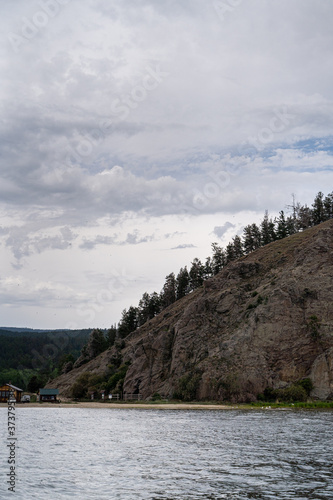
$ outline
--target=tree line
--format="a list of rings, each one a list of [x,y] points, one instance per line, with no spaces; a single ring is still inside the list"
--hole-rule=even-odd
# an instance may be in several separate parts
[[[76,359],[89,338],[92,329],[74,330],[66,330],[44,331],[32,330],[34,331],[16,329],[13,331],[2,328],[0,331],[0,385],[10,382],[24,390],[34,392],[39,388],[44,386],[48,380],[56,377],[61,374],[65,364]]]
[[[100,330],[96,330],[91,334],[98,345],[97,351],[101,352],[121,340],[153,318],[170,305],[202,286],[204,281],[216,275],[230,262],[250,253],[263,246],[314,226],[333,218],[333,192],[326,196],[319,191],[310,207],[295,202],[294,195],[292,205],[288,206],[289,216],[282,209],[278,216],[273,219],[266,210],[263,218],[259,224],[253,223],[244,227],[242,237],[236,234],[224,249],[217,242],[212,243],[212,255],[206,258],[203,263],[199,258],[194,258],[189,267],[185,266],[181,268],[177,274],[172,272],[166,276],[162,291],[150,293],[145,292],[136,307],[132,306],[122,311],[122,315],[118,325],[114,325],[107,331],[106,335]]]

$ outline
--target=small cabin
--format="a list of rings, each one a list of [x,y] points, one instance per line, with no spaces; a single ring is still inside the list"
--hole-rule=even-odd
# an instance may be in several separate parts
[[[44,402],[58,402],[60,401],[56,398],[59,394],[59,390],[57,389],[39,389],[39,391],[37,395],[37,401]]]
[[[15,386],[10,383],[8,383],[1,386],[0,387],[0,402],[8,402],[8,400],[11,394],[11,398],[16,400],[16,402],[20,402],[21,401],[21,397],[23,390]]]

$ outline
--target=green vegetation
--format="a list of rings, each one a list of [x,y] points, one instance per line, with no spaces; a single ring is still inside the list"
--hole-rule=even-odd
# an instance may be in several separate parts
[[[311,337],[315,340],[319,339],[320,337],[320,329],[321,325],[319,320],[317,316],[315,315],[311,315],[308,320],[307,325],[308,330],[310,331]]]
[[[61,330],[49,331],[21,329],[8,329],[0,328],[0,385],[9,382],[23,389],[32,392],[45,385],[47,381],[61,374],[64,364],[69,362],[73,362],[78,356],[82,347],[87,340],[91,330]]]
[[[258,401],[269,402],[279,401],[284,402],[306,402],[310,394],[314,387],[312,381],[308,378],[304,378],[288,387],[281,389],[275,389],[268,387],[265,389],[263,394],[259,394],[257,397]]]
[[[280,402],[253,402],[248,406],[254,407],[260,407],[281,408],[287,407],[290,408],[295,408],[314,409],[318,409],[322,408],[325,409],[333,408],[333,401],[309,401],[305,402],[296,402],[292,403]],[[245,407],[249,405],[244,405]],[[243,407],[241,404],[240,407]]]
[[[178,400],[188,401],[195,400],[197,396],[197,392],[201,379],[201,373],[197,372],[191,373],[185,375],[179,379],[178,383],[178,387],[173,396],[174,399],[180,399]]]
[[[127,362],[119,366],[113,365],[109,365],[107,373],[104,375],[98,375],[88,372],[81,374],[71,388],[71,396],[75,399],[81,399],[88,398],[90,393],[94,393],[94,399],[101,399],[101,392],[104,391],[107,393],[122,394],[124,380],[129,366],[129,362]]]

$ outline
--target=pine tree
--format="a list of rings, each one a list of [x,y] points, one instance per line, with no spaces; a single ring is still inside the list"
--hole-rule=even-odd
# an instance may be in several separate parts
[[[213,275],[216,275],[226,264],[226,256],[224,251],[222,247],[221,247],[216,243],[212,243],[212,249],[213,253],[211,261],[211,264]]]
[[[128,310],[124,309],[122,313],[122,317],[118,325],[118,333],[120,338],[124,338],[129,334],[137,329],[138,325],[138,309],[132,306],[130,306]]]
[[[317,225],[325,221],[324,212],[324,207],[323,196],[324,196],[322,192],[319,192],[316,196],[313,204],[312,205],[312,223],[313,225]]]
[[[226,262],[228,263],[234,260],[235,260],[235,258],[234,245],[232,243],[228,243],[227,247],[226,248]]]
[[[154,293],[150,294],[149,301],[149,319],[151,319],[157,315],[161,311],[161,307],[160,296],[157,292],[152,292]]]
[[[273,219],[269,219],[268,211],[266,209],[264,217],[260,225],[261,240],[261,244],[262,246],[266,245],[270,243],[276,239],[274,224],[272,220]]]
[[[279,216],[276,220],[276,231],[277,239],[282,239],[288,236],[287,228],[287,224],[285,218],[284,211],[280,211]]]
[[[259,227],[254,223],[252,223],[251,228],[252,235],[253,239],[254,250],[258,248],[262,245],[261,240],[261,232]]]
[[[114,344],[117,337],[117,329],[115,325],[114,325],[110,327],[107,332],[106,338],[108,346],[108,347],[112,347]]]
[[[183,267],[185,268],[181,268],[177,276],[176,281],[176,300],[178,300],[186,295],[189,291],[189,282],[190,284],[189,274],[187,268],[187,266]]]
[[[108,345],[108,343],[106,339],[102,330],[98,329],[94,329],[91,333],[89,337],[88,343],[90,347],[91,352],[93,353],[93,357],[95,357],[102,352],[107,349]]]
[[[174,303],[176,300],[176,281],[174,273],[170,273],[170,274],[166,276],[165,280],[166,280],[161,293],[161,304],[163,309]]]
[[[139,302],[138,307],[138,325],[140,326],[150,319],[150,312],[149,308],[150,304],[150,298],[149,293],[145,292]]]
[[[250,224],[245,227],[244,226],[243,235],[243,246],[245,254],[248,254],[255,250],[254,242],[254,238],[253,238],[251,225]]]
[[[306,205],[302,206],[298,203],[296,207],[296,227],[297,231],[302,231],[312,226],[312,212],[310,208]]]
[[[147,321],[155,317],[160,311],[160,295],[155,292],[149,295],[146,291],[142,297],[143,298],[139,301],[138,310],[138,326],[142,325]]]
[[[296,225],[296,219],[292,216],[288,216],[286,220],[286,226],[287,234],[288,236],[296,233],[297,232]]]
[[[333,192],[326,196],[323,202],[324,206],[324,219],[327,220],[332,219],[333,217]]]
[[[211,257],[208,256],[206,259],[206,261],[204,267],[204,280],[208,279],[213,276],[213,272],[212,265],[213,265]]]
[[[237,235],[233,238],[233,242],[232,242],[234,249],[234,258],[237,259],[243,256],[244,254],[243,246],[242,243],[241,238]]]
[[[203,284],[204,276],[204,267],[200,259],[196,258],[195,258],[191,264],[191,268],[189,274],[190,286],[191,290],[193,290],[199,287]]]

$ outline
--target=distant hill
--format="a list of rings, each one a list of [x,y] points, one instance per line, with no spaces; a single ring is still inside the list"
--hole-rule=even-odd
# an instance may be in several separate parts
[[[44,332],[54,331],[55,330],[51,330],[33,329],[25,327],[20,328],[18,327],[0,327],[0,330],[4,330],[8,332],[12,332],[25,333],[35,332],[39,333]]]
[[[126,393],[140,393],[144,399],[157,393],[164,397],[176,396],[183,399],[253,401],[263,393],[306,387],[313,397],[321,399],[333,399],[333,219],[312,228],[267,245],[229,264],[218,274],[192,293],[174,303],[123,340],[88,363],[53,380],[52,387],[58,387],[63,395],[70,396],[75,383],[84,381],[83,375],[101,381],[109,388],[121,379],[121,389]]]
[[[92,329],[71,330],[69,329],[37,329],[13,327],[0,327],[0,335],[21,337],[23,336],[36,337],[44,336],[49,334],[54,335],[52,334],[59,335],[68,335],[73,337],[78,336],[85,336],[89,337],[89,335]]]
[[[27,328],[0,327],[0,384],[7,381],[12,378],[12,382],[24,387],[28,384],[28,380],[33,374],[43,373],[43,376],[48,378],[58,367],[63,357],[70,355],[75,359],[80,355],[82,347],[86,344],[92,329],[74,330],[35,330]]]

